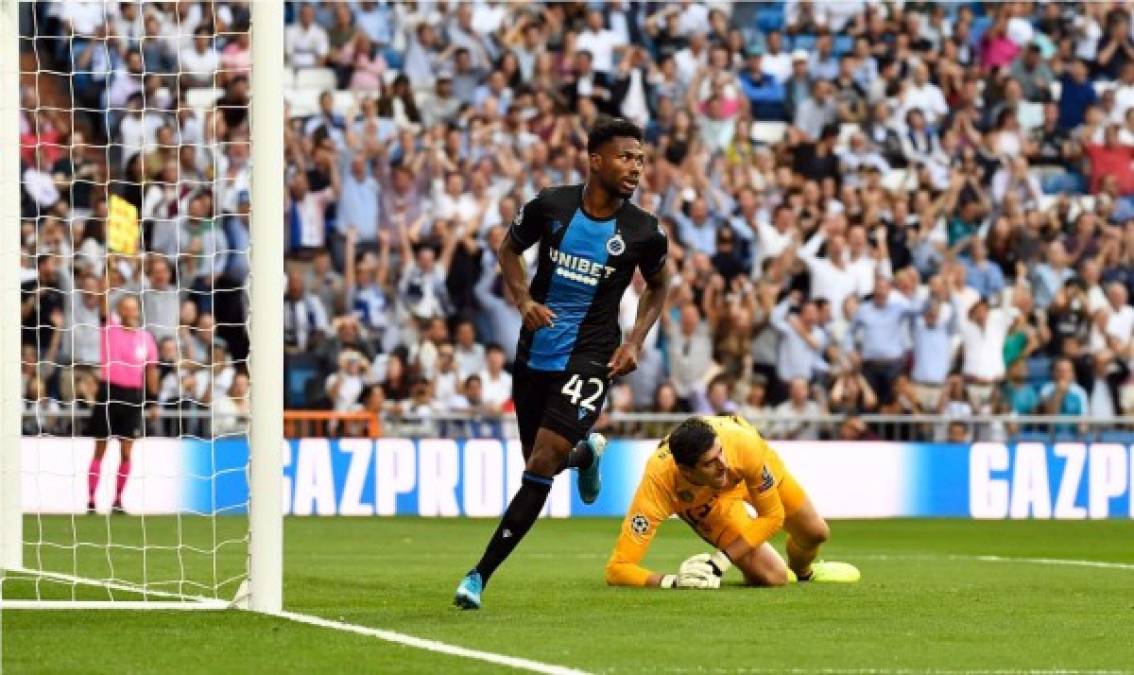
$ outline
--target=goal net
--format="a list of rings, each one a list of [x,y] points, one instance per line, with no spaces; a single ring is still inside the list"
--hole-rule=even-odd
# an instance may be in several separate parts
[[[11,309],[3,325],[4,398],[0,482],[0,542],[4,607],[73,606],[213,608],[248,605],[250,575],[265,573],[261,610],[279,605],[279,498],[268,510],[251,498],[258,482],[272,499],[272,465],[278,478],[280,433],[271,421],[251,435],[255,387],[276,385],[260,381],[256,360],[272,361],[279,350],[258,340],[252,318],[270,323],[283,286],[271,271],[260,277],[249,246],[258,219],[278,216],[267,181],[253,179],[252,150],[256,134],[280,129],[253,116],[253,25],[269,26],[256,49],[277,49],[283,10],[274,3],[167,3],[102,1],[17,3],[3,2],[4,117],[0,119],[5,181],[0,190],[0,225],[9,235],[3,254],[4,307]],[[284,114],[272,95],[256,112]],[[257,153],[257,161],[272,161],[272,149]]]

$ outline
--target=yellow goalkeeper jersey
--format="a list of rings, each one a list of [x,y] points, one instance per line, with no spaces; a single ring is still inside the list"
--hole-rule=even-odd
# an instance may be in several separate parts
[[[704,417],[720,439],[729,477],[729,486],[722,489],[692,484],[683,478],[665,440],[648,461],[642,479],[622,524],[620,534],[606,568],[606,581],[613,585],[644,585],[652,572],[640,565],[660,523],[675,513],[713,546],[723,547],[741,535],[753,546],[758,546],[772,536],[783,524],[785,509],[777,488],[785,473],[782,461],[753,426],[736,416]],[[755,507],[758,515],[754,518],[744,508],[745,502]]]

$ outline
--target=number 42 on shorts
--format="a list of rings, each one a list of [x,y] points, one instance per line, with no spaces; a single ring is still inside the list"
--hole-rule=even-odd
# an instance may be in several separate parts
[[[576,374],[572,374],[571,378],[564,385],[560,392],[570,401],[572,406],[578,406],[588,412],[595,412],[596,408],[594,404],[602,395],[605,387],[603,380],[593,377],[585,379]],[[594,389],[592,394],[585,396],[584,391],[585,386],[589,389],[592,384]]]

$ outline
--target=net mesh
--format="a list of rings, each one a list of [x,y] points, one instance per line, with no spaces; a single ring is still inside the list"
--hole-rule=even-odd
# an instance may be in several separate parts
[[[200,597],[232,599],[247,571],[248,284],[250,15],[239,3],[122,3],[100,2],[38,2],[21,6],[20,95],[23,416],[22,475],[26,575],[5,578],[5,598],[99,600]],[[103,446],[94,436],[109,436],[101,462],[95,459]]]

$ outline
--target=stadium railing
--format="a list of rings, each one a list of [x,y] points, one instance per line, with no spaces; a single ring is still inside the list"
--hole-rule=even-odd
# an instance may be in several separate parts
[[[343,435],[377,438],[382,435],[382,425],[377,415],[363,411],[351,412],[312,410],[290,410],[284,412],[284,433],[286,438],[301,438],[339,436]]]
[[[978,415],[961,418],[939,415],[919,415],[871,414],[855,415],[828,414],[788,418],[772,415],[747,418],[770,439],[786,440],[790,438],[840,440],[840,429],[850,418],[859,421],[864,432],[856,440],[947,441],[950,423],[963,423],[966,442],[991,441],[1046,442],[1079,441],[1134,443],[1134,419],[1127,417],[1106,418],[1038,415]],[[508,414],[497,417],[451,413],[428,416],[388,416],[383,419],[382,435],[390,437],[412,438],[434,436],[450,437],[459,435],[518,437],[514,415]],[[683,413],[612,413],[600,427],[608,436],[626,438],[659,438],[689,415]],[[487,428],[488,433],[474,433]],[[495,422],[494,427],[485,421]]]

